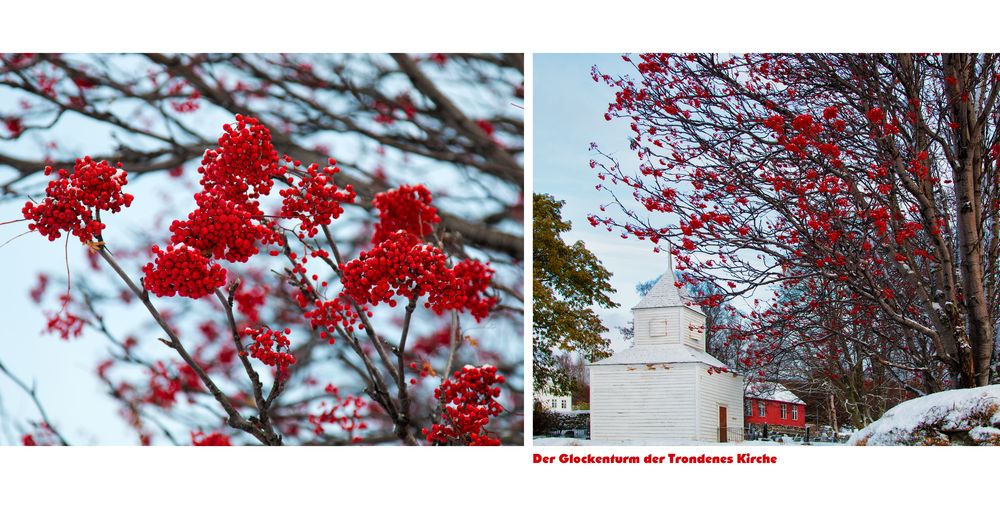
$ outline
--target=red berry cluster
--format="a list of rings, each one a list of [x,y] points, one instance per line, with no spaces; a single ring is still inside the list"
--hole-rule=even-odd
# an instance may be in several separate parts
[[[324,390],[333,397],[333,402],[328,405],[324,402],[320,404],[321,410],[319,414],[310,414],[307,419],[313,427],[313,432],[318,435],[322,435],[325,431],[324,424],[336,425],[350,436],[352,442],[356,443],[363,439],[354,435],[355,431],[367,429],[367,425],[363,420],[362,413],[367,404],[364,399],[349,395],[341,396],[338,388],[329,383]]]
[[[61,445],[59,438],[48,424],[44,422],[40,422],[35,427],[33,432],[23,434],[21,438],[22,445],[27,446],[52,446]]]
[[[236,128],[228,124],[224,125],[225,132],[220,136],[218,149],[207,151],[200,167],[202,191],[194,196],[198,207],[184,220],[175,220],[170,227],[172,235],[166,254],[153,247],[158,260],[145,266],[147,289],[159,296],[179,295],[194,298],[205,296],[225,284],[225,270],[214,261],[245,262],[258,253],[257,244],[277,243],[281,238],[272,228],[272,224],[264,222],[258,198],[269,193],[273,183],[272,176],[284,175],[285,171],[271,142],[270,132],[255,119],[236,115]],[[177,273],[186,270],[187,276]]]
[[[481,296],[489,285],[493,270],[474,260],[463,261],[453,269],[448,267],[445,254],[440,249],[421,242],[413,234],[400,230],[390,235],[368,252],[362,252],[357,259],[347,262],[342,266],[344,293],[360,304],[375,306],[382,302],[388,302],[391,307],[396,305],[395,296],[411,298],[427,295],[425,306],[440,314],[448,310],[468,310],[480,321],[496,303],[496,298]]]
[[[186,244],[215,259],[222,259],[232,262],[245,262],[258,252],[257,241],[272,242],[278,238],[269,227],[258,222],[259,208],[254,201],[234,201],[226,198],[218,192],[218,187],[195,195],[198,208],[190,213],[187,220],[174,220],[170,227],[172,244]]]
[[[444,284],[448,281],[446,255],[435,247],[422,243],[409,232],[399,231],[391,234],[367,252],[361,252],[358,258],[342,265],[344,293],[360,304],[377,305],[382,301],[395,305],[391,300],[396,295],[413,298],[444,289]]]
[[[356,195],[350,183],[343,190],[334,184],[333,176],[340,172],[334,159],[329,159],[329,166],[320,169],[316,163],[307,167],[307,175],[300,178],[298,182],[279,192],[283,199],[279,216],[283,218],[297,219],[301,222],[300,231],[308,237],[314,237],[318,232],[318,228],[328,224],[343,213],[342,203],[353,203]]]
[[[451,269],[454,277],[451,285],[452,291],[445,296],[452,309],[464,309],[469,311],[478,321],[486,317],[489,312],[498,301],[496,297],[485,297],[481,295],[489,288],[494,271],[486,265],[476,260],[462,260]]]
[[[63,310],[56,314],[46,315],[48,316],[46,332],[58,334],[61,339],[66,340],[73,338],[79,337],[82,333],[85,321],[78,316],[68,311]]]
[[[150,366],[149,371],[148,391],[144,395],[136,396],[141,402],[168,409],[177,403],[179,395],[183,392],[202,392],[204,388],[199,377],[189,365],[182,363],[173,364],[173,368],[168,368],[167,364],[162,361],[158,361]],[[133,388],[127,383],[121,383],[121,388],[117,389],[119,393],[124,393],[126,387],[131,394]],[[194,403],[193,397],[189,394],[187,398],[188,403]]]
[[[253,342],[246,349],[250,356],[257,359],[270,366],[277,366],[283,369],[296,362],[294,356],[289,353],[290,342],[288,336],[292,331],[287,328],[282,331],[274,331],[267,327],[253,328],[244,328],[243,334],[252,338]]]
[[[444,325],[432,333],[421,337],[413,341],[411,345],[407,347],[407,353],[418,359],[425,359],[434,356],[439,350],[449,347],[452,340],[453,331],[450,325]],[[428,364],[423,370],[432,370]]]
[[[346,329],[352,327],[357,321],[357,314],[338,299],[328,300],[315,299],[313,310],[307,311],[303,314],[310,322],[311,328],[321,330],[320,338],[326,340],[332,345],[335,341],[336,327],[342,323]]]
[[[186,96],[180,101],[174,98],[170,98],[170,105],[177,113],[186,113],[193,112],[199,109],[199,100],[202,94],[197,89],[193,89],[188,93],[184,95],[184,89],[188,87],[189,83],[184,80],[173,80],[168,89],[168,95],[173,96]]]
[[[177,401],[177,395],[181,390],[181,379],[170,375],[165,365],[162,361],[158,361],[150,367],[149,393],[143,399],[144,402],[156,405],[165,408],[169,408]]]
[[[250,323],[256,323],[260,321],[260,312],[266,301],[266,298],[269,292],[269,288],[266,284],[262,284],[252,287],[247,287],[247,283],[241,283],[234,296],[234,300],[238,311],[245,316]]]
[[[422,430],[428,442],[440,444],[459,443],[479,446],[500,445],[500,440],[488,435],[485,429],[491,417],[499,415],[503,409],[496,399],[500,394],[500,388],[492,386],[504,383],[504,376],[496,374],[497,370],[494,366],[486,365],[479,368],[467,365],[453,374],[453,379],[445,380],[435,392],[435,398],[441,402],[443,407],[443,424],[434,424],[431,429]]]
[[[142,269],[145,276],[143,281],[145,288],[157,296],[168,297],[178,295],[191,298],[200,298],[208,295],[226,283],[226,271],[220,265],[212,262],[199,251],[183,243],[169,246],[163,251],[159,246],[153,245],[154,261],[146,264]]]
[[[223,193],[225,197],[235,201],[245,200],[245,197],[256,198],[269,193],[273,184],[272,176],[284,175],[285,169],[280,163],[280,158],[273,145],[270,131],[255,118],[236,114],[236,127],[229,124],[223,126],[224,132],[218,139],[219,148],[206,151],[198,172],[203,175],[200,183],[206,189],[218,187]]]
[[[40,303],[49,283],[49,277],[44,273],[39,273],[37,277],[37,284],[29,292],[29,296],[34,303]]]
[[[210,433],[206,434],[201,431],[196,432],[191,432],[192,446],[231,446],[231,440],[227,435],[214,431]]]
[[[24,131],[24,127],[21,118],[8,118],[4,120],[4,124],[10,134],[10,138],[17,138]]]
[[[379,211],[379,221],[376,225],[372,243],[377,244],[389,238],[399,230],[403,230],[419,238],[424,238],[432,232],[435,225],[441,221],[436,209],[431,205],[432,199],[430,191],[423,185],[405,185],[398,188],[374,195],[372,203]]]
[[[85,243],[89,242],[100,236],[105,225],[96,219],[98,209],[116,213],[133,202],[133,196],[122,192],[122,187],[127,184],[127,173],[118,167],[113,167],[105,161],[95,162],[89,157],[76,160],[73,173],[60,169],[56,177],[47,185],[45,198],[41,203],[27,202],[22,210],[25,219],[33,222],[28,225],[29,230],[36,230],[51,241],[57,239],[63,231],[71,233]],[[45,176],[52,175],[52,167],[45,167]]]

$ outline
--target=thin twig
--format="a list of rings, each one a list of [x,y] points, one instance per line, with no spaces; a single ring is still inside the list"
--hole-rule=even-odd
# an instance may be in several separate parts
[[[403,439],[407,438],[410,419],[409,412],[409,395],[407,391],[404,356],[406,341],[411,322],[412,315],[416,307],[417,297],[410,297],[409,302],[406,307],[402,330],[397,352],[398,371],[400,378],[400,383],[398,387],[398,400],[400,404],[400,413],[398,418],[397,427],[398,435]]]
[[[450,376],[452,366],[459,344],[458,338],[459,330],[459,322],[457,312],[453,310],[451,313],[450,338],[449,349],[449,354],[445,369],[442,375],[444,379],[448,379]]]
[[[253,390],[255,403],[262,428],[272,441],[267,445],[281,445],[281,437],[274,430],[269,418],[268,411],[271,400],[265,400],[263,393],[263,385],[257,372],[253,369],[241,340],[233,309],[233,294],[239,283],[234,283],[227,298],[218,287],[215,293],[224,309],[231,332],[233,340],[238,352],[238,356],[251,382]],[[275,377],[280,379],[280,372]],[[276,395],[273,389],[272,394]]]
[[[252,435],[263,443],[268,444],[272,441],[261,429],[245,419],[233,405],[228,397],[224,394],[196,361],[189,354],[174,331],[151,302],[147,292],[139,288],[110,254],[106,246],[102,246],[98,252],[101,257],[105,260],[145,306],[156,322],[167,335],[169,340],[160,340],[176,351],[188,365],[192,368],[214,397],[222,406],[228,415],[228,424],[232,427],[242,430]]]
[[[49,418],[43,406],[37,396],[35,385],[33,383],[30,387],[8,370],[1,360],[0,363],[0,372],[2,372],[9,378],[19,387],[27,393],[35,405],[47,429],[54,434],[59,441],[61,445],[66,446],[70,445],[67,441],[55,427]]]

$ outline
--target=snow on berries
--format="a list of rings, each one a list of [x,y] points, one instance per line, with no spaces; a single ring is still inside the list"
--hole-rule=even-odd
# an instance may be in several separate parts
[[[480,446],[500,445],[500,440],[489,435],[486,429],[491,417],[499,415],[504,409],[496,399],[501,393],[499,386],[505,382],[504,376],[498,375],[496,367],[489,365],[478,367],[467,365],[460,370],[456,371],[450,379],[444,381],[434,394],[436,399],[442,404],[442,422],[422,431],[428,442],[440,444],[458,443]]]
[[[29,200],[21,210],[25,219],[31,221],[28,228],[37,231],[51,241],[60,237],[63,232],[71,233],[86,244],[100,237],[105,225],[96,218],[100,210],[116,213],[132,204],[133,196],[121,190],[127,183],[127,172],[104,161],[96,162],[89,157],[76,160],[72,174],[63,168],[59,170],[56,177],[47,185],[45,198],[39,204]],[[44,173],[49,177],[53,170],[47,166]]]

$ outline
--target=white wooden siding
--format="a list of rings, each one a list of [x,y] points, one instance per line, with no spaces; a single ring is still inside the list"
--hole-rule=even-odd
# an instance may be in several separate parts
[[[634,339],[636,346],[668,344],[681,343],[680,308],[675,307],[661,308],[637,309],[633,312],[635,328]]]
[[[706,334],[705,325],[705,317],[693,310],[685,307],[682,321],[681,332],[684,338],[684,342],[702,351],[706,350],[705,338]]]
[[[730,373],[708,373],[708,366],[698,364],[698,402],[699,419],[698,440],[708,442],[719,442],[719,407],[724,405],[727,409],[727,425],[731,428],[742,428],[744,419],[743,398],[743,378]]]
[[[665,365],[606,365],[590,367],[591,440],[657,439],[694,439],[696,432],[695,384],[700,363]]]

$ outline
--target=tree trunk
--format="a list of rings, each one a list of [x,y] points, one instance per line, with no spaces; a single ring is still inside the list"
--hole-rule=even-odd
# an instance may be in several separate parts
[[[980,199],[976,184],[981,174],[983,154],[982,150],[985,122],[979,123],[972,87],[967,85],[975,60],[966,55],[950,54],[945,57],[945,71],[957,82],[949,85],[948,96],[953,123],[959,124],[953,134],[955,149],[953,182],[958,209],[956,221],[959,239],[959,257],[962,274],[962,296],[968,323],[967,334],[955,329],[959,337],[960,383],[964,388],[988,385],[994,338],[984,279],[984,240],[980,231],[981,223]]]

